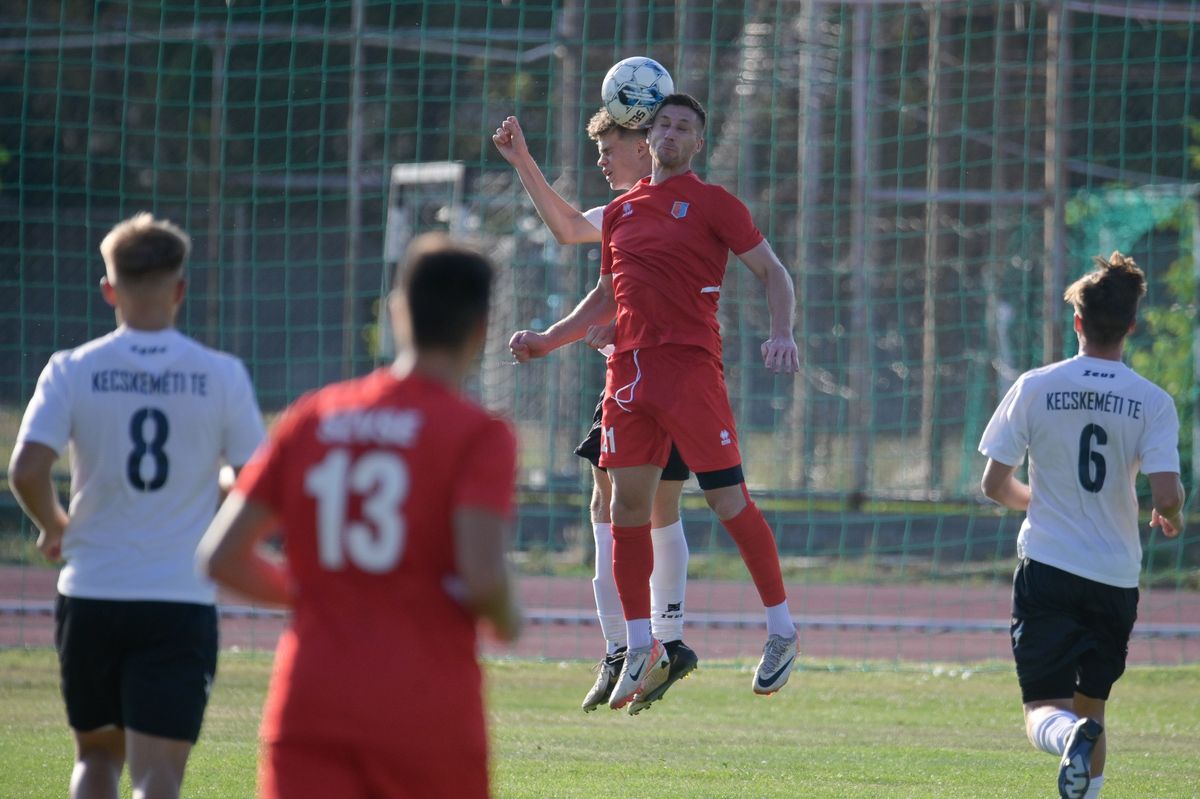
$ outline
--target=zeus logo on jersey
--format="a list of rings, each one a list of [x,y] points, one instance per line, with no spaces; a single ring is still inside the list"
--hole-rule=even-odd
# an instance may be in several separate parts
[[[1111,379],[1116,377],[1115,372],[1100,372],[1089,369],[1085,369],[1083,373],[1083,377],[1092,377],[1107,378]]]
[[[681,219],[686,217],[689,206],[688,202],[674,201],[671,210],[671,216],[677,219]]]

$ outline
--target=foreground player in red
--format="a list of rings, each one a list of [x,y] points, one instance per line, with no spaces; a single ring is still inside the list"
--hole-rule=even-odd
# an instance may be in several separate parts
[[[651,503],[673,441],[694,472],[709,504],[737,544],[766,609],[768,638],[751,686],[756,694],[772,694],[787,682],[797,655],[797,635],[790,615],[773,533],[746,490],[734,421],[725,384],[717,306],[729,251],[734,252],[766,287],[771,332],[761,349],[766,367],[789,375],[799,368],[793,332],[795,297],[792,279],[754,224],[745,205],[719,186],[703,183],[691,170],[691,159],[701,150],[707,113],[690,95],[675,94],[665,98],[648,133],[653,173],[606,207],[602,225],[602,267],[598,289],[603,298],[591,316],[575,313],[555,341],[560,345],[582,338],[595,347],[607,344],[600,326],[616,316],[614,351],[608,362],[600,462],[613,480],[612,521],[614,574],[627,624],[628,654],[608,704],[615,710],[650,694],[668,673],[662,644],[651,635],[649,578],[654,564],[649,528]]]
[[[488,757],[481,674],[476,657],[476,618],[489,619],[500,640],[515,640],[521,621],[505,560],[506,535],[513,497],[516,443],[509,425],[462,395],[462,383],[473,367],[484,342],[492,272],[484,257],[442,242],[422,247],[399,274],[389,305],[400,355],[391,367],[304,396],[290,408],[265,446],[247,466],[202,542],[199,561],[215,580],[253,599],[292,607],[295,615],[280,641],[264,715],[260,795],[269,799],[314,797],[487,797]],[[285,553],[282,562],[259,546],[262,538],[281,529]]]

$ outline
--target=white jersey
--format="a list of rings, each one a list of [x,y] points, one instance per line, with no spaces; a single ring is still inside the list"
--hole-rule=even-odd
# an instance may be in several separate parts
[[[1178,420],[1174,403],[1166,392],[1118,361],[1081,356],[1024,373],[1013,385],[993,415],[980,441],[979,452],[1000,463],[1016,467],[1028,452],[1031,502],[1018,536],[1018,554],[1101,583],[1126,588],[1136,587],[1142,562],[1135,483],[1137,473],[1179,473]]]
[[[603,215],[606,206],[602,205],[590,209],[582,213],[584,218],[599,231],[602,229]]]
[[[602,229],[603,215],[606,206],[597,206],[586,211],[582,214],[587,221],[595,227],[598,231]],[[612,343],[596,350],[606,358],[610,357],[616,349]]]
[[[264,437],[262,419],[245,366],[236,358],[203,346],[175,330],[137,331],[124,327],[74,349],[55,353],[42,373],[16,439],[43,444],[60,455],[69,443],[71,479],[70,521],[63,538],[64,565],[58,580],[58,592],[65,596],[101,599],[180,601],[210,604],[215,601],[215,586],[195,573],[195,550],[219,503],[218,474],[222,459],[237,467],[244,464]]]

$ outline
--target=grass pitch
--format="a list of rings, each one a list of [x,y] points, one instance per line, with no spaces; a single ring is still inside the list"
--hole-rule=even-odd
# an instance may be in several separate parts
[[[767,699],[750,693],[750,663],[705,663],[694,676],[674,687],[664,700],[636,717],[603,709],[585,716],[577,705],[592,680],[587,664],[498,661],[487,666],[496,797],[797,797],[808,799],[867,797],[988,799],[1054,796],[1055,759],[1032,750],[1022,734],[1016,681],[1005,666],[971,672],[960,667],[911,671],[864,671],[808,661],[783,692]],[[1109,708],[1110,756],[1104,799],[1175,799],[1200,796],[1200,666],[1131,669],[1118,685]],[[8,650],[0,654],[0,796],[18,798],[64,796],[73,752],[57,688],[57,665],[52,651]],[[201,741],[193,755],[185,785],[185,796],[233,799],[254,796],[257,724],[270,668],[270,654],[224,652]]]

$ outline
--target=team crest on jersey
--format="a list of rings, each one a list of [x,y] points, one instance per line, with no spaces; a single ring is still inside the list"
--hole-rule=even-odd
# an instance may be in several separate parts
[[[689,206],[688,202],[674,201],[671,210],[671,216],[677,219],[681,219],[686,217]]]
[[[628,216],[632,215],[633,211],[633,207],[631,202],[625,202],[623,205],[623,216]]]
[[[732,439],[731,435],[729,431],[723,428],[720,433],[720,440],[721,446],[727,446],[732,444]]]

